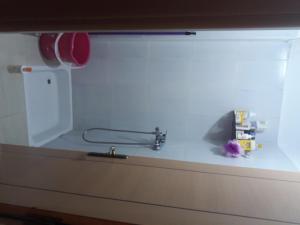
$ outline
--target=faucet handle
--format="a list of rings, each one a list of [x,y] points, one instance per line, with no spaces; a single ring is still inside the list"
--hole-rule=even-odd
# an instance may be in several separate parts
[[[161,143],[165,143],[166,141],[167,133],[167,129],[165,133],[161,135]]]
[[[156,150],[160,150],[161,146],[161,144],[165,143],[166,141],[167,131],[164,133],[160,131],[159,127],[156,127],[155,130],[154,135],[155,133],[155,142],[153,146],[153,149]]]
[[[116,157],[116,147],[115,146],[111,146],[110,149],[110,150],[109,154],[114,157],[115,155]]]
[[[158,136],[162,133],[161,132],[159,127],[155,127],[155,132],[154,132],[156,136]]]

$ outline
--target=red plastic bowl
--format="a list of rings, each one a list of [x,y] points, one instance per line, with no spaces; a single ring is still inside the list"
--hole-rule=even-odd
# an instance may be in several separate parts
[[[70,62],[76,64],[77,66],[81,66],[85,65],[88,62],[90,54],[90,42],[88,33],[66,33],[61,36],[61,37],[58,43],[58,47],[61,59],[64,61]]]
[[[56,58],[55,52],[54,49],[54,44],[57,37],[57,34],[56,34],[44,33],[46,34],[42,34],[39,39],[39,44],[40,50],[42,54],[46,59],[51,60],[55,60]]]

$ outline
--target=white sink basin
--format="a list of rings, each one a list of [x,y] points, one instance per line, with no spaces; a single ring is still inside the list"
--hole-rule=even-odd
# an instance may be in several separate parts
[[[46,66],[32,66],[32,72],[23,72],[26,108],[29,146],[39,147],[43,145],[63,134],[73,129],[72,106],[72,98],[71,75],[70,69],[64,68],[50,68]]]

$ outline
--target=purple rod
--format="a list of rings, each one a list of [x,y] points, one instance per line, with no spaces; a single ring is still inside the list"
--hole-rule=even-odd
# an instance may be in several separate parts
[[[88,33],[91,35],[196,35],[196,32],[92,32]]]

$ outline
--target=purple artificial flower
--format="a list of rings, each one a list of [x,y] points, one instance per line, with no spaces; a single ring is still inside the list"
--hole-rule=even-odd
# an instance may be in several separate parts
[[[229,140],[227,144],[224,145],[225,154],[226,156],[237,157],[243,154],[243,149],[240,145],[236,140]]]

